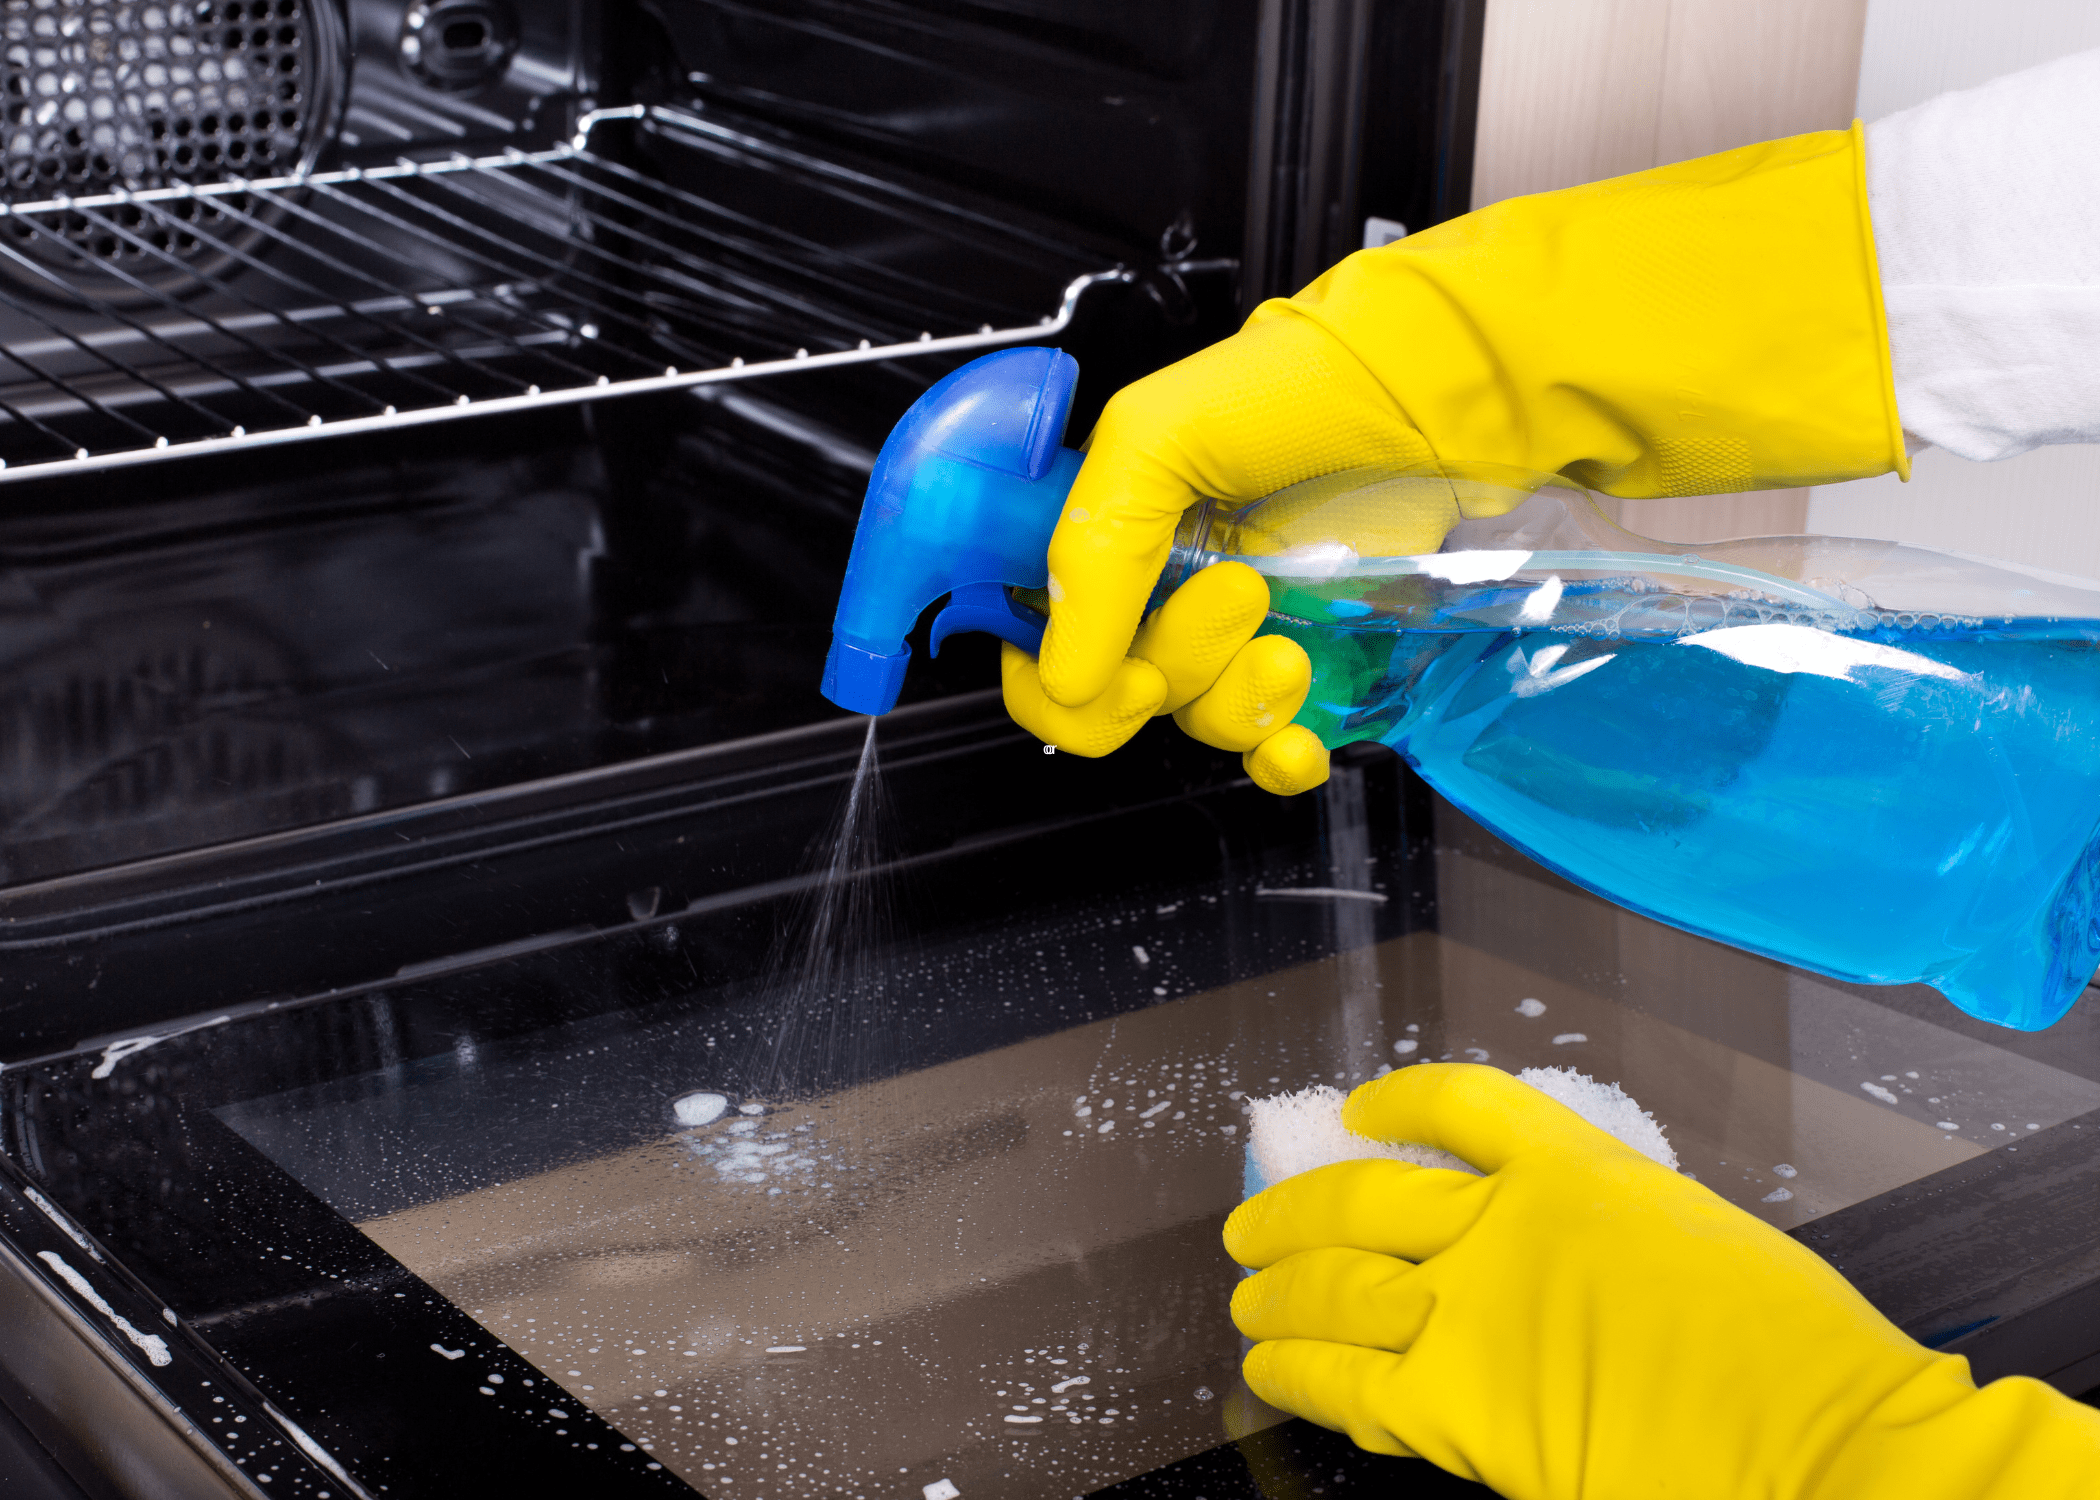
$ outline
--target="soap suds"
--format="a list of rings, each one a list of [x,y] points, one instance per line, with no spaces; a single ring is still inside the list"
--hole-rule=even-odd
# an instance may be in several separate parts
[[[712,1123],[728,1111],[729,1101],[725,1095],[709,1091],[700,1091],[687,1094],[673,1101],[672,1114],[677,1124],[683,1128],[698,1128]]]
[[[167,1367],[173,1360],[165,1339],[157,1335],[143,1333],[114,1310],[112,1306],[96,1292],[91,1283],[56,1253],[45,1250],[38,1255],[78,1296],[106,1318],[147,1356],[150,1363],[156,1367]]]
[[[269,1415],[278,1422],[299,1448],[331,1474],[359,1500],[372,1500],[370,1492],[355,1480],[331,1453],[271,1403],[265,1401],[264,1406]]]
[[[1446,1151],[1418,1143],[1378,1141],[1347,1130],[1340,1112],[1347,1095],[1331,1085],[1320,1084],[1295,1092],[1249,1101],[1248,1194],[1305,1171],[1343,1160],[1387,1159],[1475,1174],[1476,1169]],[[1529,1068],[1516,1075],[1519,1081],[1539,1090],[1635,1150],[1674,1170],[1679,1162],[1659,1124],[1616,1084],[1599,1082],[1570,1068]]]
[[[25,1186],[21,1191],[51,1222],[96,1262],[103,1261],[100,1253],[89,1239],[69,1222],[53,1204],[37,1189]]]
[[[125,1059],[160,1043],[194,1031],[226,1024],[233,1018],[229,1015],[221,1015],[162,1033],[141,1035],[121,1039],[103,1047],[101,1059],[90,1074],[91,1079],[102,1080],[111,1077],[118,1063]]]

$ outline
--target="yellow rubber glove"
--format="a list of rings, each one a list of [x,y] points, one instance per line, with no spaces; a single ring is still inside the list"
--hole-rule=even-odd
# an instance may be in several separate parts
[[[1826,483],[1905,468],[1863,180],[1859,127],[1783,140],[1565,191],[1507,201],[1344,261],[1294,298],[1263,303],[1240,333],[1120,391],[1105,410],[1049,548],[1051,617],[1036,696],[1085,716],[1121,667],[1183,511],[1201,496],[1243,504],[1305,479],[1354,468],[1445,461],[1495,463],[1555,474],[1622,496],[1693,494]],[[1443,531],[1427,524],[1413,551],[1436,551]]]
[[[1630,1495],[1708,1500],[2040,1500],[2100,1494],[2100,1415],[2025,1377],[1974,1387],[1964,1358],[1932,1352],[1903,1335],[1814,1253],[1695,1182],[1645,1159],[1543,1095],[1490,1067],[1423,1063],[1356,1089],[1343,1120],[1364,1135],[1435,1144],[1484,1169],[1484,1178],[1379,1159],[1335,1164],[1283,1182],[1243,1204],[1227,1221],[1226,1247],[1241,1264],[1261,1268],[1233,1296],[1233,1318],[1256,1346],[1245,1359],[1246,1380],[1258,1396],[1387,1454],[1418,1455],[1515,1500],[1605,1500]]]
[[[1038,738],[1070,753],[1096,758],[1118,748],[1151,716],[1171,713],[1186,734],[1218,748],[1242,752],[1247,771],[1267,790],[1287,795],[1319,784],[1327,775],[1327,751],[1310,731],[1291,723],[1311,685],[1311,664],[1302,647],[1284,636],[1254,637],[1269,605],[1269,588],[1260,574],[1245,564],[1226,562],[1205,569],[1182,586],[1144,625],[1111,679],[1110,688],[1076,710],[1059,704],[1045,695],[1035,658],[1009,643],[1002,651],[1002,681],[1009,714]]]

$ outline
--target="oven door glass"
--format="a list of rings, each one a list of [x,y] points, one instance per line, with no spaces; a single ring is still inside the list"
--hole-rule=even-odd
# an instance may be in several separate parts
[[[302,1325],[292,1312],[264,1320],[202,1285],[147,1216],[139,1176],[180,1162],[170,1117],[227,1172],[288,1177],[305,1207],[195,1231],[230,1255],[319,1265],[327,1218],[485,1334],[470,1358],[441,1328],[402,1376],[575,1448],[590,1440],[716,1495],[1075,1496],[1158,1470],[1283,1421],[1242,1386],[1220,1221],[1240,1197],[1247,1098],[1451,1057],[1505,1067],[1560,1066],[1622,1084],[1664,1126],[1686,1170],[1753,1215],[1794,1230],[2001,1152],[2032,1152],[2100,1106],[2087,1003],[2056,1040],[1992,1033],[1923,991],[1851,989],[1624,914],[1532,867],[1439,803],[1384,754],[1343,765],[1325,791],[1279,806],[1241,785],[1168,791],[1089,821],[1016,828],[892,858],[858,839],[843,884],[826,884],[833,846],[817,838],[803,877],[673,906],[639,889],[622,923],[455,966],[427,965],[297,1006],[253,1010],[128,1053],[111,1048],[8,1071],[23,1168],[183,1313],[356,1472],[391,1443],[379,1418],[332,1417],[321,1376],[271,1373]],[[1016,738],[977,748],[1020,787],[1064,772]],[[671,818],[633,843],[636,857],[706,830]],[[962,774],[944,762],[898,771],[899,796]],[[557,1440],[539,1407],[570,1412]]]

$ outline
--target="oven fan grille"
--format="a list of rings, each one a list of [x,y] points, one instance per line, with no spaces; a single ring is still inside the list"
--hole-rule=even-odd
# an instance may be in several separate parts
[[[172,4],[116,0],[5,0],[0,5],[0,39],[5,49],[5,124],[0,130],[0,164],[6,201],[19,202],[171,184],[218,182],[232,174],[293,173],[311,165],[317,75],[335,62],[300,0],[205,0]],[[118,216],[139,234],[136,243],[79,214],[59,214],[33,232],[20,219],[11,224],[17,244],[45,254],[61,247],[96,260],[152,268],[154,250],[194,257],[203,247],[191,221],[225,232],[227,215],[209,197],[190,200],[161,219],[135,213]]]
[[[968,297],[865,255],[821,244],[667,182],[591,145],[609,127],[649,132],[657,149],[695,150],[764,170],[836,174],[825,163],[781,161],[778,151],[672,109],[633,106],[593,112],[570,142],[552,150],[348,170],[70,194],[0,206],[0,313],[14,333],[0,348],[0,481],[388,428],[1046,337],[1067,326],[1087,285],[1130,279],[1121,269],[1077,274],[1085,260],[982,219],[953,226],[955,240],[1036,270],[1054,309],[1040,320],[993,327]],[[855,198],[908,224],[939,208],[878,183],[852,182]]]

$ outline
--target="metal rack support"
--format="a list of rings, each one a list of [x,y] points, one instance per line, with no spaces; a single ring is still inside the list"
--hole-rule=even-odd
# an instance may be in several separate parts
[[[1063,332],[1089,287],[1134,279],[1121,266],[1071,278],[1056,309],[1036,323],[915,338],[864,336],[852,347],[797,347],[791,356],[720,359],[740,327],[759,346],[805,324],[807,345],[845,345],[842,319],[861,316],[863,328],[908,326],[944,292],[894,267],[810,242],[589,150],[592,132],[609,121],[652,125],[673,139],[714,140],[714,126],[677,111],[634,105],[590,112],[569,142],[547,150],[111,192],[0,206],[0,247],[13,279],[0,278],[0,312],[30,334],[0,345],[0,483],[66,473],[115,470],[197,454],[295,443],[863,363],[991,348]],[[63,270],[70,246],[55,226],[69,216],[124,247],[146,269],[100,268],[118,294],[99,297]],[[379,270],[404,244],[471,271],[470,283],[419,291]],[[180,234],[217,258],[217,270],[190,265],[160,242]],[[749,268],[777,254],[799,269],[775,282]],[[503,205],[540,216],[513,236],[501,230]],[[217,232],[179,205],[212,199]],[[213,408],[222,397],[245,401],[245,424]],[[439,337],[419,330],[419,315],[446,319]],[[825,291],[835,267],[842,296],[835,307]],[[654,372],[645,349],[678,361]],[[1038,258],[1042,248],[1018,231],[1010,237]]]

